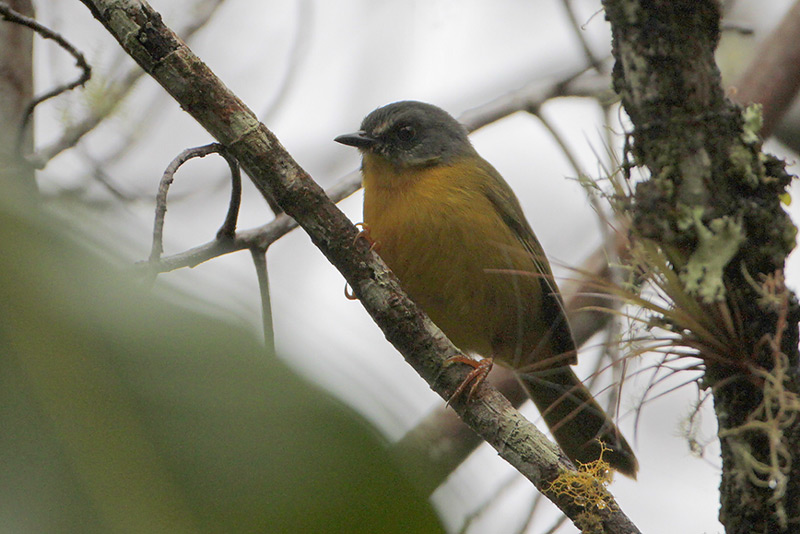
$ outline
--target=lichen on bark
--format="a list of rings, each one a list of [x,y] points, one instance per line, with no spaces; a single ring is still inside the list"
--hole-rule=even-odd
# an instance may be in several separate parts
[[[634,236],[653,243],[665,260],[658,263],[677,274],[682,287],[674,291],[697,302],[684,312],[700,315],[672,329],[705,363],[704,385],[713,387],[723,462],[720,517],[728,533],[779,532],[800,522],[800,461],[775,464],[776,451],[800,451],[800,418],[798,414],[798,324],[800,309],[795,296],[783,285],[783,265],[795,244],[796,228],[780,204],[791,180],[783,161],[762,151],[760,110],[755,106],[743,110],[725,98],[713,55],[719,38],[720,4],[714,0],[603,0],[612,29],[613,82],[633,126],[626,157],[649,171],[649,178],[637,184],[629,206]],[[773,398],[782,398],[790,411],[778,426],[771,410]],[[709,326],[701,335],[685,324]],[[763,475],[762,467],[781,476]],[[710,332],[721,339],[701,339]]]

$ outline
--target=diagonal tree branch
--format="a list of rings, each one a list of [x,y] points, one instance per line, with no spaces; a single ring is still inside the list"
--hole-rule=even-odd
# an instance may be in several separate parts
[[[271,131],[257,121],[254,115],[163,23],[160,16],[146,3],[132,0],[81,0],[145,71],[152,76],[205,128],[235,156],[264,196],[274,198],[303,228],[332,264],[337,267],[386,336],[433,389],[444,398],[448,398],[468,373],[462,366],[443,367],[444,359],[457,353],[456,349],[402,291],[393,275],[363,240],[355,240],[357,230],[326,196],[322,190],[285,150]],[[536,428],[518,413],[499,392],[488,386],[482,388],[470,403],[456,402],[453,407],[467,423],[575,522],[587,511],[566,495],[555,491],[551,484],[569,465]],[[626,533],[639,531],[611,499],[608,506],[591,511],[600,532]]]

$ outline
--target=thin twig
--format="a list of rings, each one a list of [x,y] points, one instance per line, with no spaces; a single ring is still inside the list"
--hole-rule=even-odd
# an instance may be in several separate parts
[[[512,473],[500,485],[497,490],[468,514],[464,518],[463,522],[459,530],[459,534],[467,534],[470,528],[476,520],[484,514],[503,497],[503,495],[510,491],[516,483],[523,479],[516,473]],[[534,495],[538,496],[541,494],[537,493]]]
[[[516,534],[525,534],[534,520],[536,513],[540,506],[544,501],[540,493],[535,493],[533,498],[528,510],[528,515],[524,523],[520,526],[516,532]]]
[[[250,250],[257,276],[259,286],[262,309],[262,323],[265,347],[268,355],[275,355],[274,334],[270,296],[268,274],[266,257],[267,247],[251,247]]]
[[[308,44],[312,35],[313,23],[313,3],[309,0],[300,0],[297,5],[297,19],[295,27],[295,34],[289,54],[285,73],[276,94],[259,115],[260,120],[268,124],[289,95],[299,72],[304,64],[307,56]]]
[[[598,73],[603,73],[604,71],[602,62],[596,57],[588,43],[583,32],[583,26],[579,23],[573,7],[572,0],[562,0],[562,4],[565,10],[570,23],[570,26],[579,42],[589,65]]]
[[[557,144],[575,172],[577,177],[588,176],[588,173],[583,169],[578,160],[577,156],[569,145],[566,140],[549,120],[544,115],[541,111],[541,105],[531,105],[526,111],[535,116],[545,128],[553,139]]]
[[[281,213],[272,221],[264,225],[235,233],[232,239],[222,242],[217,239],[177,254],[165,257],[159,257],[155,263],[150,264],[156,273],[170,272],[181,268],[192,267],[209,260],[230,253],[255,247],[267,247],[291,231],[298,227],[297,221]],[[360,188],[360,176],[356,171],[347,175],[339,182],[326,192],[329,198],[336,203],[351,195]]]
[[[760,134],[763,138],[769,137],[790,105],[794,100],[800,86],[800,41],[796,37],[800,31],[800,0],[798,0],[783,18],[780,24],[761,45],[753,60],[741,77],[739,84],[731,96],[733,100],[743,105],[757,102],[762,104],[763,125]]]
[[[536,107],[553,98],[581,96],[597,98],[603,100],[612,100],[616,98],[611,88],[610,77],[606,75],[588,74],[583,69],[563,78],[532,82],[517,90],[508,93],[464,113],[459,117],[459,121],[470,131],[474,131],[486,125],[519,111],[523,111]]]
[[[554,534],[566,523],[567,517],[562,515],[561,517],[557,519],[549,529],[544,532],[544,534]]]
[[[241,201],[242,192],[241,173],[238,162],[222,145],[218,145],[218,152],[228,163],[231,174],[231,193],[228,210],[225,220],[216,235],[218,240],[226,239],[231,241],[235,235]]]
[[[62,152],[74,146],[86,135],[103,122],[132,91],[136,82],[146,73],[137,65],[130,68],[127,72],[114,82],[109,85],[109,91],[103,96],[101,105],[90,106],[89,114],[77,122],[65,128],[61,136],[55,141],[39,150],[31,156],[32,163],[38,168],[44,168],[47,163]],[[186,41],[206,25],[216,11],[225,0],[206,0],[198,3],[194,11],[199,13],[186,27],[178,31]]]
[[[752,36],[755,32],[754,27],[750,24],[742,22],[736,21],[721,21],[720,28],[721,32],[729,32],[736,33],[743,36]]]
[[[80,76],[72,82],[59,85],[32,100],[25,108],[22,118],[17,139],[17,151],[21,150],[26,130],[35,107],[41,103],[79,86],[83,86],[91,77],[91,68],[82,53],[62,36],[31,18],[23,15],[14,10],[5,2],[0,2],[0,17],[7,21],[28,27],[45,39],[52,40],[76,59],[76,64],[81,70]],[[37,168],[42,169],[34,159],[30,162]]]
[[[156,205],[152,247],[149,259],[150,265],[158,262],[163,252],[163,229],[167,205],[167,195],[175,174],[182,165],[193,158],[201,158],[213,153],[218,153],[224,157],[231,168],[232,184],[232,194],[228,212],[224,222],[217,234],[217,241],[229,241],[233,239],[239,209],[241,193],[241,181],[238,164],[234,158],[228,154],[224,146],[218,143],[213,143],[204,146],[186,149],[170,162],[163,174],[160,182],[156,200]]]

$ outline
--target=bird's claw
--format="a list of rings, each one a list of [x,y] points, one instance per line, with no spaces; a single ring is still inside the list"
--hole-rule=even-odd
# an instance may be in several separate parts
[[[490,357],[479,360],[475,360],[461,355],[449,358],[445,361],[445,365],[448,366],[454,363],[463,363],[474,368],[464,379],[447,401],[446,406],[448,406],[466,391],[466,401],[469,402],[472,398],[477,390],[488,376],[493,366],[493,361]]]

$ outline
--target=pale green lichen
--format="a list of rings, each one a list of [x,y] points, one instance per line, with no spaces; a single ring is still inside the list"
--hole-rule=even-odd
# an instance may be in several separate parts
[[[743,110],[742,115],[744,120],[742,137],[743,141],[747,144],[753,145],[760,142],[760,138],[759,133],[763,125],[762,105],[756,103],[748,106]]]
[[[741,138],[743,144],[736,144],[731,147],[729,154],[730,161],[742,181],[752,187],[757,187],[761,181],[767,179],[763,165],[765,156],[760,150],[755,160],[753,150],[761,141],[759,133],[763,125],[762,105],[753,103],[742,111],[743,123]]]
[[[681,279],[688,293],[696,295],[705,303],[711,303],[721,300],[725,294],[725,289],[723,279],[723,270],[729,262],[736,254],[745,239],[745,235],[742,223],[729,216],[720,217],[711,221],[707,226],[701,220],[702,208],[692,208],[691,212],[698,239],[698,246],[689,259],[681,274]]]
[[[679,230],[685,231],[695,226],[697,221],[701,219],[704,211],[703,206],[692,206],[684,205],[678,207],[678,215],[676,218],[676,224]]]
[[[758,186],[764,173],[763,165],[761,164],[760,160],[756,160],[757,169],[753,169],[753,152],[749,147],[736,144],[732,146],[729,152],[729,159],[740,178],[743,182],[752,187]]]

